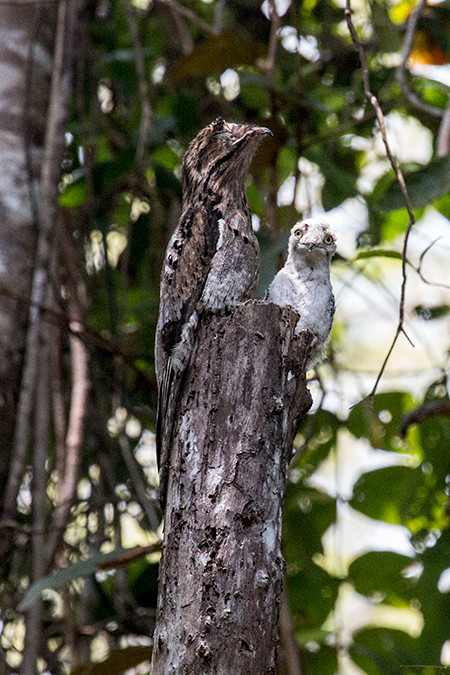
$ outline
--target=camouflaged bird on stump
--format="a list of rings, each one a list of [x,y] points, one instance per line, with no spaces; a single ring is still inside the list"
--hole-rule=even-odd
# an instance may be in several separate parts
[[[305,371],[312,334],[304,331],[297,334],[298,313],[291,308],[258,301],[243,302],[250,297],[258,279],[258,246],[252,227],[244,183],[259,140],[270,131],[262,127],[226,123],[221,118],[202,131],[190,145],[183,161],[183,214],[168,247],[161,280],[161,303],[156,350],[156,361],[159,384],[158,442],[162,496],[165,507],[165,531],[159,578],[158,605],[151,675],[185,674],[264,675],[274,674],[278,608],[284,570],[280,547],[282,505],[294,437],[302,415],[310,408],[311,400],[306,387]]]

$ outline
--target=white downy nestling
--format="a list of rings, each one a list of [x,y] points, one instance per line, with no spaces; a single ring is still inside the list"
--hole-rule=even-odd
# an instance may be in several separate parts
[[[275,277],[268,290],[267,299],[281,306],[290,305],[299,312],[300,318],[296,327],[296,332],[307,329],[313,333],[314,338],[308,366],[316,365],[323,357],[325,345],[331,330],[335,310],[334,298],[330,278],[330,261],[336,250],[336,238],[327,223],[319,218],[309,218],[293,226],[290,234],[288,248],[288,258],[284,266]]]

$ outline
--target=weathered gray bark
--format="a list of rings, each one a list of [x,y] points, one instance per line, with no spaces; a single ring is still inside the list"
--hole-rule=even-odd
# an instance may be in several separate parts
[[[282,504],[284,499],[287,467],[292,454],[293,439],[301,417],[310,408],[311,400],[305,384],[305,367],[311,336],[306,331],[295,337],[294,330],[298,316],[292,309],[252,300],[242,305],[229,317],[208,316],[198,328],[198,344],[186,376],[177,413],[177,424],[173,442],[165,526],[165,538],[160,569],[158,612],[151,675],[187,674],[244,675],[262,675],[274,672],[278,609],[284,566],[280,550]]]

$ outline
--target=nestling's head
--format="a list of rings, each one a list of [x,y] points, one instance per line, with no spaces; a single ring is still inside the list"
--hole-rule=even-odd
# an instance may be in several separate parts
[[[188,196],[201,186],[205,186],[207,182],[227,180],[238,181],[244,181],[250,168],[251,161],[262,137],[272,133],[268,128],[247,124],[228,123],[220,117],[198,133],[189,145],[182,162],[183,189],[184,194]]]
[[[289,257],[322,258],[326,258],[331,259],[336,250],[336,237],[326,222],[320,218],[309,218],[294,225],[291,231],[289,239]]]

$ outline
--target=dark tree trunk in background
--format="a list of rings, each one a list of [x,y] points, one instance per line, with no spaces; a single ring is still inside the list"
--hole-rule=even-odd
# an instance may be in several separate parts
[[[310,343],[310,333],[293,334],[298,316],[291,308],[280,308],[270,303],[253,301],[243,304],[229,317],[207,317],[199,326],[198,345],[185,379],[179,406],[173,444],[165,526],[165,539],[160,572],[158,611],[151,675],[187,674],[260,675],[274,673],[279,598],[281,593],[284,565],[280,550],[282,504],[284,499],[287,467],[292,455],[293,440],[301,417],[310,408],[311,400],[305,384],[305,365]]]
[[[0,485],[4,487],[8,472],[13,440],[15,416],[20,386],[29,308],[19,297],[30,298],[37,237],[37,204],[39,196],[39,180],[43,157],[43,149],[51,79],[52,55],[56,14],[55,6],[51,4],[17,4],[0,3],[0,396]],[[16,294],[16,300],[4,294],[5,287]]]

